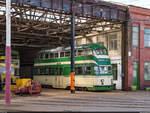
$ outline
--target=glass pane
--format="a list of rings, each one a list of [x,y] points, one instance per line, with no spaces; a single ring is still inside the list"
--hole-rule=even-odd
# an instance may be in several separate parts
[[[83,70],[82,67],[76,67],[75,70],[75,74],[80,75],[78,74],[83,74]]]
[[[117,40],[114,40],[114,50],[117,50]]]
[[[85,55],[92,55],[93,53],[94,52],[90,49],[86,49],[88,50],[85,50]]]
[[[90,74],[91,72],[91,67],[90,66],[86,66],[85,69],[85,74]]]
[[[50,75],[54,75],[54,68],[50,67],[52,68],[49,68],[49,73]]]
[[[48,59],[49,55],[50,54],[45,54],[45,58]]]
[[[70,52],[65,52],[65,57],[70,57]]]
[[[132,42],[133,46],[138,46],[139,33],[138,27],[133,27]],[[135,40],[136,40],[136,41],[135,42]]]
[[[138,27],[134,27],[132,28],[133,32],[138,32]]]
[[[150,63],[148,62],[144,64],[144,80],[150,80]]]
[[[84,55],[84,50],[78,50],[78,56],[80,56]]]
[[[94,73],[97,75],[99,75],[99,70],[98,66],[94,66]]]
[[[109,43],[109,50],[113,50],[113,41],[112,39]]]
[[[54,53],[50,53],[50,58],[54,58]]]
[[[60,57],[64,57],[64,52],[61,52],[60,55]]]
[[[55,58],[58,58],[58,53],[55,53]]]
[[[144,34],[147,33],[145,34],[150,34],[150,29],[146,28],[144,30]]]

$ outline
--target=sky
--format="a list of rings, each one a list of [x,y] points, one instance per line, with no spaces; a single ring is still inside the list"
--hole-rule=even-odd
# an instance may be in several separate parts
[[[106,1],[110,1],[117,2],[129,5],[133,5],[142,7],[150,9],[150,0],[103,0]]]

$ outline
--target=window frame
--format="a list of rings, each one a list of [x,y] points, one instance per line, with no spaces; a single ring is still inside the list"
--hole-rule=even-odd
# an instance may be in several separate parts
[[[109,37],[109,50],[112,51],[113,50],[114,51],[118,50],[118,34],[116,33],[112,34],[110,34]],[[115,38],[114,36],[115,34]],[[116,41],[116,45],[115,43]],[[113,36],[113,37],[112,38],[112,36]],[[111,44],[112,44],[112,45],[111,46]],[[116,47],[115,48],[115,46],[116,46]]]
[[[150,28],[147,27],[145,28],[144,29],[144,47],[149,48],[150,48],[150,36],[150,32],[149,33],[145,33],[145,30],[148,29],[150,31]],[[145,40],[146,42],[148,40],[149,46],[145,45]],[[145,36],[149,36],[149,39],[146,40],[145,39],[147,38]],[[148,35],[146,35],[146,34],[147,34]]]
[[[134,47],[138,47],[139,45],[139,27],[137,26],[132,26],[132,46]],[[137,36],[137,38],[134,37],[134,33],[137,33],[138,38]],[[137,41],[137,46],[136,43],[133,43],[136,38]],[[137,31],[133,29],[136,28],[137,28]]]
[[[144,81],[150,81],[150,77],[149,80],[146,80],[145,77],[145,63],[149,63],[150,66],[150,61],[145,61],[144,64]]]

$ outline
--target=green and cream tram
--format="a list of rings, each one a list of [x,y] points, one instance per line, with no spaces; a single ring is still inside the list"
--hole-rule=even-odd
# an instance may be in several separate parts
[[[85,88],[88,90],[93,90],[91,91],[100,90],[112,90],[113,88],[113,80],[111,63],[109,58],[107,49],[105,47],[98,44],[85,44],[87,45],[76,46],[75,49],[75,87],[78,88]],[[54,88],[65,88],[70,87],[70,80],[71,82],[70,75],[71,68],[70,65],[70,47],[66,48],[60,48],[49,50],[43,50],[38,53],[36,58],[33,70],[33,79],[43,85],[49,85],[53,87]]]

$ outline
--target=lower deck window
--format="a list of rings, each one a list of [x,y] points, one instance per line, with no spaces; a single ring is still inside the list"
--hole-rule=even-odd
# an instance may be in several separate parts
[[[50,67],[49,70],[49,75],[54,75],[54,68]]]
[[[56,68],[56,75],[62,75],[62,68]]]
[[[95,75],[99,75],[99,67],[98,66],[94,66],[94,73]]]
[[[88,66],[85,65],[81,66],[75,67],[75,74],[77,75],[81,74],[82,75],[90,75],[91,73],[91,66]]]

